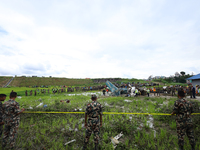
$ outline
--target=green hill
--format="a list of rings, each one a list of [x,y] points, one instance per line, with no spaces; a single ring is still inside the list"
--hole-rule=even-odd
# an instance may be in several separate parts
[[[4,86],[5,84],[9,82],[12,78],[13,77],[0,76],[0,87]]]
[[[61,85],[72,86],[76,86],[92,84],[94,82],[90,79],[76,79],[60,78],[56,78],[52,77],[54,78],[44,77],[15,77],[13,81],[11,82],[10,86],[19,87],[33,86],[38,85],[36,86],[46,85],[50,85],[57,86]]]

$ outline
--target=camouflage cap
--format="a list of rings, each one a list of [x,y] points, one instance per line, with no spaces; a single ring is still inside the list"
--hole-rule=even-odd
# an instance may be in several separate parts
[[[92,93],[91,98],[97,98],[97,97],[94,93],[93,95]]]

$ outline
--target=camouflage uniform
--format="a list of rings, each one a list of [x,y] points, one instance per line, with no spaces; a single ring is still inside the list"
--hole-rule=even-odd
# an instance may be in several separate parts
[[[102,115],[102,105],[96,101],[92,101],[94,102],[88,104],[85,112],[88,116],[89,117],[88,120],[86,132],[86,136],[84,142],[85,146],[89,141],[89,139],[93,130],[94,134],[94,141],[97,145],[99,143],[99,139],[100,127],[99,115]]]
[[[20,119],[19,115],[15,115],[20,112],[22,111],[19,108],[19,103],[11,99],[10,100],[5,102],[3,105],[3,120],[5,124],[3,136],[3,147],[5,147],[7,143],[8,137],[10,141],[10,147],[11,149],[14,148],[16,137],[17,136],[17,132],[19,125]]]
[[[184,99],[180,99],[176,101],[175,100],[173,112],[177,113],[176,114],[176,123],[177,127],[178,143],[179,146],[183,146],[184,145],[184,141],[185,131],[189,139],[191,145],[195,145],[195,141],[194,137],[193,126],[191,117],[191,113],[193,113],[193,108],[192,103],[189,102]]]

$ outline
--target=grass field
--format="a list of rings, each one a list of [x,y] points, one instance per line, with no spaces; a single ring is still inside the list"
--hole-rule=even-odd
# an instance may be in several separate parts
[[[161,150],[178,149],[175,120],[175,116],[159,116],[137,115],[105,115],[103,117],[103,126],[100,132],[100,148],[103,150],[113,149],[111,142],[110,137],[118,135],[121,131],[124,135],[119,139],[120,143],[116,148],[116,150],[132,150],[130,149],[139,150],[152,150],[156,149]],[[54,150],[58,149],[63,150],[67,149],[68,150],[74,149],[80,150],[83,144],[83,140],[85,136],[84,119],[84,114],[65,114],[61,113],[51,114],[38,114],[22,113],[21,118],[16,145],[17,149],[26,148],[34,150],[39,149],[43,149]],[[98,92],[98,100],[103,106],[103,112],[126,112],[172,113],[174,101],[178,98],[174,98],[144,97],[119,97],[103,96]],[[19,103],[21,108],[25,108],[26,111],[71,112],[78,108],[82,112],[84,112],[87,104],[91,102],[90,95],[83,95],[75,92],[77,95],[68,95],[72,93],[42,95],[36,96],[21,96],[15,100]],[[200,149],[200,115],[194,115],[193,118],[195,134],[195,138],[197,142],[196,149]],[[88,149],[94,149],[93,135],[92,135],[89,142]],[[194,101],[195,108],[195,112],[199,112],[200,103],[198,101]],[[188,138],[185,138],[185,149],[190,149]],[[64,147],[65,143],[74,139],[76,139],[76,141]],[[41,103],[46,104],[47,108],[37,107]],[[61,103],[60,100],[66,100],[66,99],[70,100],[70,103]],[[23,88],[17,88],[13,91],[22,90]],[[34,109],[26,109],[31,107]],[[6,102],[9,98],[7,96]],[[123,101],[125,100],[131,100],[129,101]]]

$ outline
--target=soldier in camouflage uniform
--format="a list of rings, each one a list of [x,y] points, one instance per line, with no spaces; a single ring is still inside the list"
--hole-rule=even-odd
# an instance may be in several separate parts
[[[184,100],[185,94],[182,90],[178,91],[178,96],[179,100],[176,100],[174,104],[174,108],[172,113],[171,114],[171,115],[176,114],[176,120],[177,130],[178,140],[179,150],[183,150],[184,141],[185,131],[189,139],[190,143],[192,147],[192,150],[195,150],[195,140],[194,136],[193,125],[191,117],[191,113],[193,113],[193,107],[191,102]]]
[[[92,99],[93,102],[88,104],[85,112],[85,122],[86,132],[86,136],[84,141],[84,145],[82,150],[85,150],[89,141],[89,139],[93,130],[94,134],[94,138],[95,146],[95,150],[98,150],[99,139],[100,127],[102,127],[102,105],[96,101],[97,99],[96,95],[92,95],[91,99]],[[87,114],[89,118],[88,119],[88,125],[87,122]],[[99,114],[100,116],[100,125],[99,122]]]
[[[160,87],[158,85],[158,88],[156,89],[157,97],[159,95],[160,97]]]
[[[3,101],[6,99],[6,95],[4,94],[0,94],[0,139],[2,142],[2,138],[1,138],[3,131],[3,126],[4,124],[3,119],[3,115],[2,102]]]
[[[11,92],[10,95],[10,100],[6,101],[3,105],[3,120],[5,124],[3,136],[2,148],[4,149],[6,147],[8,140],[7,142],[8,138],[10,141],[9,146],[10,144],[10,149],[14,149],[15,142],[20,119],[19,114],[23,112],[25,110],[24,108],[20,110],[19,107],[19,103],[15,101],[16,96],[17,98],[17,93],[15,92]]]

